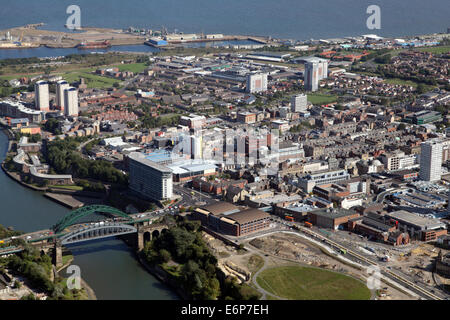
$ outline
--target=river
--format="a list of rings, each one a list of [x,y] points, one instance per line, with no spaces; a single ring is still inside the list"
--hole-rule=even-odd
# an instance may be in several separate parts
[[[28,58],[35,57],[39,58],[52,57],[57,57],[66,56],[72,54],[87,54],[93,52],[100,53],[104,53],[113,51],[118,52],[133,52],[146,53],[159,52],[161,49],[143,44],[138,44],[136,45],[113,46],[107,49],[93,49],[81,50],[77,48],[50,48],[43,46],[37,48],[21,49],[0,49],[0,60],[7,59]],[[218,41],[204,42],[186,43],[182,46],[189,48],[201,48],[222,47],[238,45],[244,45],[257,44],[259,43],[252,40],[228,40],[226,41]]]
[[[98,299],[123,300],[127,299],[138,300],[167,300],[177,299],[176,294],[142,268],[139,262],[135,259],[133,251],[122,241],[113,237],[109,240],[93,241],[78,245],[69,248],[75,256],[72,264],[80,266],[81,276],[95,292]],[[7,227],[11,226],[20,231],[29,232],[49,228],[70,210],[43,197],[41,193],[26,188],[9,178],[4,172],[0,170],[0,201],[1,205],[0,216],[0,224]],[[7,151],[8,139],[4,133],[0,130],[0,162],[4,159]]]

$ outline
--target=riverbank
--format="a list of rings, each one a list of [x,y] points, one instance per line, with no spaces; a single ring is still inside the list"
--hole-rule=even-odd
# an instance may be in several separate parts
[[[147,271],[135,256],[134,250],[118,237],[91,241],[69,246],[75,260],[71,263],[79,266],[82,271],[82,286],[89,292],[90,298],[113,300],[177,300],[181,297],[171,288],[153,274]],[[18,183],[4,171],[5,175],[0,172],[0,182],[5,191],[0,194],[0,200],[2,204],[1,225],[12,226],[16,229],[28,232],[47,229],[70,212],[68,208],[43,196],[41,192],[36,193],[32,188],[23,188],[24,184]],[[9,144],[8,135],[0,133],[0,157],[0,162],[4,160]]]
[[[144,269],[163,283],[170,287],[181,299],[186,300],[191,300],[188,296],[172,278],[171,278],[169,273],[158,266],[153,267],[148,264],[141,256],[139,252],[135,252],[136,258]]]

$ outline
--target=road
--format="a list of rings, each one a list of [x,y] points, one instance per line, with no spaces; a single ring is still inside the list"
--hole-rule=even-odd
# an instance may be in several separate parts
[[[186,207],[195,206],[201,203],[204,205],[210,204],[219,201],[215,199],[210,195],[206,193],[200,192],[194,189],[188,188],[181,185],[173,185],[174,192],[182,197],[182,200],[177,204]]]

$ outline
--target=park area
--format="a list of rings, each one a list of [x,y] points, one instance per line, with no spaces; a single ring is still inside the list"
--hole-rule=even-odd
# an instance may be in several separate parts
[[[323,93],[309,93],[307,96],[308,101],[314,105],[321,105],[335,103],[337,102],[337,96]]]
[[[293,300],[367,300],[371,298],[371,293],[364,283],[351,277],[334,272],[312,267],[288,266],[267,269],[261,272],[257,279],[258,284],[267,291],[277,296]]]

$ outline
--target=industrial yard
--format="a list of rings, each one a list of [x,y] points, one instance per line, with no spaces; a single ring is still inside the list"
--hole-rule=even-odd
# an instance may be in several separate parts
[[[247,40],[251,40],[257,43],[266,44],[266,39],[259,37],[253,37],[238,35],[214,35],[192,34],[188,35],[178,34],[169,34],[163,35],[163,33],[150,31],[144,32],[131,32],[127,30],[102,28],[84,27],[76,32],[64,32],[39,29],[40,23],[35,25],[19,27],[4,30],[0,30],[0,49],[35,48],[33,47],[45,46],[51,48],[66,48],[83,47],[89,44],[86,48],[91,48],[105,46],[111,46],[145,44],[152,45],[156,47],[167,47],[168,50],[175,46],[187,43],[207,42],[212,41]],[[155,33],[159,34],[159,37],[150,37]],[[164,45],[158,45],[159,41],[164,42]]]

